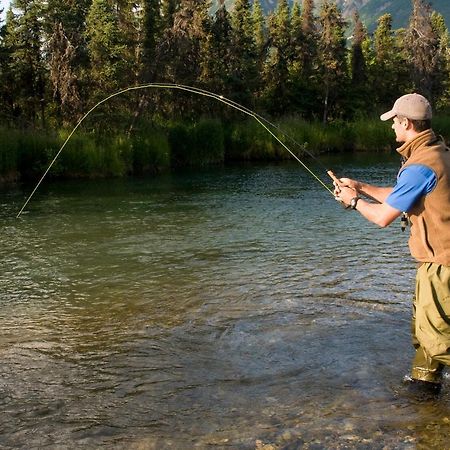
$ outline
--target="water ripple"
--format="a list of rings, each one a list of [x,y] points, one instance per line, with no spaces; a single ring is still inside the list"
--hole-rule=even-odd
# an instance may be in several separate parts
[[[12,217],[23,196],[18,188],[5,194],[0,219],[2,225],[0,324],[0,406],[4,412],[0,429],[0,446],[22,448],[254,448],[258,442],[272,443],[277,448],[298,448],[315,442],[318,448],[403,448],[425,439],[431,449],[438,432],[448,433],[450,412],[445,403],[429,408],[398,395],[399,380],[409,366],[409,310],[415,268],[407,253],[406,236],[396,227],[380,230],[352,212],[343,210],[296,165],[221,169],[198,174],[169,175],[147,180],[54,183],[46,185],[19,222]],[[336,170],[386,184],[395,175],[396,165],[361,166],[335,163]]]

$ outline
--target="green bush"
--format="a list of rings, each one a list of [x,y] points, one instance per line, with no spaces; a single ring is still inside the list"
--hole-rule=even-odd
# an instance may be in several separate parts
[[[300,157],[305,154],[318,154],[333,151],[342,151],[351,149],[351,133],[346,123],[324,124],[317,122],[311,123],[297,117],[288,117],[280,120],[272,126],[263,121],[263,124],[269,128],[291,152]],[[290,152],[279,142],[275,139],[267,129],[256,120],[250,120],[231,126],[227,155],[229,159],[240,160],[278,160],[291,158]]]
[[[220,121],[209,119],[204,119],[195,124],[189,124],[177,123],[170,126],[168,136],[170,146],[171,160],[171,164],[176,167],[183,166],[202,166],[220,163],[224,161],[225,145],[223,126]]]
[[[191,150],[195,145],[195,141],[188,125],[178,123],[170,126],[168,136],[171,158],[171,165],[176,167],[188,165],[190,160],[189,154]]]
[[[391,128],[391,122],[387,123],[377,119],[360,119],[348,125],[351,131],[353,138],[353,149],[359,151],[369,151],[373,152],[378,151],[385,151],[391,148],[394,141],[394,134]]]
[[[447,145],[450,145],[450,116],[448,116],[441,115],[433,118],[433,128],[436,133],[443,136],[443,137],[447,143]]]
[[[220,121],[211,119],[203,120],[196,124],[192,129],[195,141],[192,151],[192,159],[195,165],[208,165],[222,163],[224,160],[224,134],[223,127]]]
[[[79,133],[73,136],[60,155],[52,171],[52,175],[68,177],[91,177],[102,174],[102,153],[101,149],[97,144],[93,135]],[[66,138],[62,132],[61,143]]]
[[[154,129],[149,129],[132,138],[131,166],[134,174],[141,175],[147,173],[159,172],[167,169],[170,164],[170,151],[168,139],[163,133]]]
[[[276,125],[280,128],[279,129],[286,133],[286,136],[281,135],[282,139],[292,152],[299,157],[306,153],[317,154],[328,150],[330,135],[330,131],[320,123],[309,123],[300,118],[291,116],[283,119]]]
[[[15,178],[17,175],[20,144],[19,140],[20,136],[18,132],[10,129],[0,128],[0,178],[8,178],[10,177]]]
[[[384,151],[392,147],[392,131],[389,125],[377,119],[360,119],[352,123],[338,121],[327,124],[319,122],[307,122],[298,117],[292,116],[283,118],[276,123],[276,128],[267,125],[294,154],[300,157],[306,154],[317,155],[323,153],[332,153],[352,151]],[[227,150],[227,158],[235,160],[283,159],[291,157],[289,153],[263,126],[252,118],[241,123],[229,125]]]
[[[18,141],[19,145],[18,158],[18,169],[22,177],[27,178],[35,178],[41,176],[47,168],[50,160],[54,153],[54,149],[57,148],[57,140],[55,137],[43,132],[29,131],[21,132]]]
[[[277,145],[276,141],[268,131],[259,123],[253,119],[248,119],[241,122],[231,125],[228,130],[226,154],[226,159],[231,160],[271,160],[278,159],[277,154]]]
[[[125,136],[116,136],[110,140],[107,140],[101,144],[101,170],[102,176],[109,177],[122,177],[128,174],[131,168],[127,163],[132,146],[131,144],[131,140]]]
[[[130,137],[123,134],[112,136],[79,133],[74,135],[64,149],[56,165],[54,174],[70,177],[119,177],[134,173],[139,174],[160,171],[168,167],[169,163],[169,148],[166,136],[160,131],[152,129],[146,129]],[[67,136],[61,135],[62,143]]]
[[[125,134],[110,135],[103,133],[77,131],[69,141],[49,173],[52,177],[119,177],[131,174],[144,174],[164,171],[172,167],[197,167],[221,163],[225,160],[250,161],[290,159],[291,155],[257,119],[244,117],[241,121],[230,122],[225,125],[219,120],[202,119],[195,123],[187,122],[168,123],[161,120],[157,123],[148,118],[142,121],[131,138]],[[274,127],[262,121],[296,156],[301,157],[306,154],[337,153],[347,151],[384,151],[395,146],[394,136],[389,123],[374,119],[360,118],[350,123],[336,122],[325,125],[319,122],[307,122],[299,117],[291,116],[280,119]],[[22,131],[4,128],[0,128],[0,179],[35,178],[41,176],[68,136],[68,131],[60,131],[58,135],[37,131]],[[446,116],[439,116],[433,119],[433,127],[438,134],[442,134],[448,143],[450,136],[450,119]]]

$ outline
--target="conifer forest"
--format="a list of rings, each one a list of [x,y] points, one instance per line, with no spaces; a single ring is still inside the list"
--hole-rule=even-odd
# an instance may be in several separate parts
[[[393,29],[391,15],[378,17],[376,30],[370,35],[356,12],[352,20],[345,20],[335,1],[298,0],[291,5],[287,0],[278,0],[276,11],[265,16],[258,0],[237,0],[229,12],[224,3],[213,13],[209,0],[77,0],[14,0],[1,25],[0,46],[0,109],[3,143],[15,136],[32,135],[36,145],[37,136],[63,136],[90,107],[107,96],[126,87],[150,83],[178,83],[214,92],[274,120],[286,120],[332,127],[337,124],[373,118],[391,107],[396,97],[408,92],[419,92],[428,97],[436,111],[445,113],[450,97],[450,58],[449,35],[444,18],[424,0],[412,0],[412,12],[407,28]],[[167,134],[181,143],[180,133],[202,121],[227,138],[233,125],[243,120],[239,114],[210,99],[196,97],[188,93],[149,89],[123,95],[104,105],[86,125],[83,132],[94,132],[109,137],[117,133],[146,141],[144,129],[159,130],[161,140]],[[21,160],[20,154],[10,163],[4,149],[2,173],[14,170]],[[126,173],[131,167],[142,168],[145,164],[135,160],[138,152],[135,141],[133,155],[123,168]],[[182,163],[183,155],[170,155],[171,160]],[[164,161],[153,161],[153,166],[164,165]]]

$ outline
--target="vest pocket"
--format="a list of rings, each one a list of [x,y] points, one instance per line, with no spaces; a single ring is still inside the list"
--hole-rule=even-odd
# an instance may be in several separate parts
[[[411,230],[411,235],[410,242],[411,252],[414,257],[422,261],[425,260],[433,260],[435,253],[432,246],[430,242],[427,226],[423,219],[419,217],[419,219],[415,224],[416,230],[414,230],[414,224]]]

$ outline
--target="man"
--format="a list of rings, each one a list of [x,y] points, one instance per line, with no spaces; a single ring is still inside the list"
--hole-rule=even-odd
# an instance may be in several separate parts
[[[409,219],[410,227],[409,247],[412,255],[418,262],[412,324],[413,343],[416,350],[410,377],[405,377],[405,381],[414,390],[432,393],[440,393],[443,366],[450,366],[450,152],[441,138],[436,136],[431,128],[432,111],[429,102],[423,96],[414,93],[405,95],[396,100],[392,109],[380,116],[382,121],[393,119],[392,129],[395,133],[397,142],[402,144],[397,150],[403,158],[404,163],[397,177],[397,182],[393,188],[378,187],[347,178],[342,178],[335,183],[335,196],[349,208],[357,210],[368,220],[382,227],[386,227],[403,213],[403,221]],[[371,201],[361,198],[361,196],[368,197]]]

